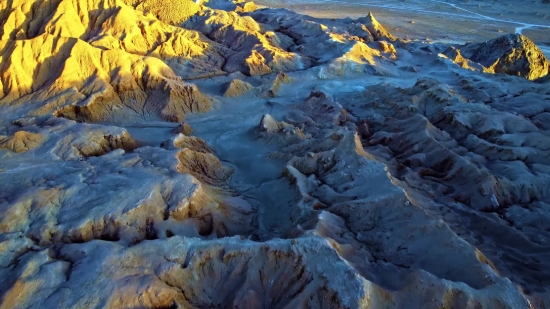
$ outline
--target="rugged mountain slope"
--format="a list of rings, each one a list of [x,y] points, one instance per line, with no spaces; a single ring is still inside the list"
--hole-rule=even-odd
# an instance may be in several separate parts
[[[252,3],[213,1],[200,4],[188,1],[120,0],[13,0],[0,2],[0,278],[0,308],[226,308],[545,308],[550,306],[549,257],[550,94],[547,81],[530,82],[548,68],[531,41],[514,35],[470,47],[426,44],[396,39],[371,15],[357,19],[318,19],[284,10],[256,9]],[[513,76],[487,74],[502,72]]]
[[[3,81],[3,94],[0,104],[11,106],[22,106],[24,110],[32,104],[34,109],[31,114],[40,116],[51,114],[71,119],[96,122],[106,120],[116,121],[126,117],[144,119],[157,117],[168,120],[182,120],[186,112],[208,110],[210,106],[210,99],[201,94],[195,86],[182,81],[164,62],[152,57],[144,57],[117,50],[105,50],[93,47],[82,40],[45,34],[26,40],[10,40],[0,42],[4,58],[2,71]]]
[[[166,16],[168,10],[180,9],[163,6],[161,2],[148,1],[136,2],[88,0],[24,1],[6,1],[0,9],[2,19],[0,48],[3,65],[0,71],[2,78],[0,105],[17,105],[21,102],[39,102],[40,107],[34,107],[36,116],[50,114],[85,121],[120,121],[130,110],[135,112],[130,118],[143,119],[158,118],[173,121],[181,121],[187,112],[208,110],[211,102],[194,87],[181,80],[212,76],[238,71],[252,75],[309,68],[314,62],[309,55],[286,51],[295,45],[292,39],[285,35],[266,30],[249,16],[242,17],[236,13],[210,9],[192,4],[187,4],[191,9],[182,11],[181,16]],[[335,50],[335,56],[339,55],[348,38],[343,37],[338,44],[343,46]],[[167,25],[184,23],[184,27],[195,31]],[[313,50],[313,46],[301,46],[307,51]],[[368,24],[363,31],[369,38]],[[298,31],[309,31],[309,27]],[[320,35],[327,35],[322,29]]]
[[[535,80],[543,77],[549,74],[550,62],[538,47],[528,38],[519,34],[510,34],[482,43],[472,44],[463,46],[458,50],[451,48],[444,53],[462,66],[468,66],[467,62],[463,59],[463,56],[473,62],[482,66],[482,71],[490,73],[500,73],[524,77],[530,80]]]

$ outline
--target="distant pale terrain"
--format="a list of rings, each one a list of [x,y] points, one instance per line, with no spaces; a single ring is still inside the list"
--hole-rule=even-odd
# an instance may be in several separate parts
[[[0,2],[0,293],[0,309],[17,308],[326,308],[541,309],[550,307],[550,65],[543,44],[548,41],[547,4],[539,1],[449,1],[348,1],[284,2],[120,0],[10,0]]]
[[[550,45],[550,3],[546,3],[542,0],[443,0],[371,0],[367,1],[357,0],[286,0],[280,1],[260,0],[256,3],[261,6],[290,8],[301,13],[324,18],[343,18],[347,17],[356,18],[364,15],[371,11],[383,22],[391,32],[402,37],[409,36],[415,39],[428,39],[442,41],[480,41],[497,37],[507,33],[514,33],[518,31],[528,36],[537,43],[544,43]]]

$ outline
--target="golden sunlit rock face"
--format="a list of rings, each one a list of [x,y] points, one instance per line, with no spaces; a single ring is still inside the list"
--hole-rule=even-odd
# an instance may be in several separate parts
[[[504,36],[482,43],[467,45],[461,48],[463,53],[468,59],[467,61],[458,49],[451,47],[446,52],[455,62],[465,68],[470,68],[469,63],[473,63],[473,67],[481,67],[481,71],[491,73],[500,73],[525,77],[526,79],[535,80],[547,76],[550,68],[550,63],[547,58],[537,46],[528,38],[520,34],[518,34]]]
[[[200,68],[188,68],[181,64],[186,59],[201,55],[210,59],[205,63],[207,75],[218,74],[216,67],[223,62],[223,58],[209,56],[209,45],[201,40],[201,35],[165,24],[149,14],[145,15],[120,1],[59,1],[55,4],[50,1],[40,1],[34,2],[22,1],[4,9],[5,20],[0,48],[2,52],[3,65],[1,70],[3,87],[1,104],[12,106],[40,102],[33,113],[40,117],[49,114],[82,121],[115,121],[120,118],[156,118],[179,121],[187,112],[209,110],[210,100],[200,93],[196,87],[182,80],[182,76],[188,78],[184,71],[192,71],[200,76]]]
[[[220,0],[9,0],[0,2],[0,281],[0,308],[434,308],[546,308],[550,306],[550,100],[549,62],[537,45],[524,35],[510,34],[481,43],[458,44],[430,43],[396,37],[370,14],[354,19],[315,18],[284,9],[259,8],[253,2]]]

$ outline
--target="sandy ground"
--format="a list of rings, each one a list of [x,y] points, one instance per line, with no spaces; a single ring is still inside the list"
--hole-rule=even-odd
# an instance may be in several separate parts
[[[381,22],[385,24],[391,32],[401,37],[410,37],[414,39],[428,39],[440,41],[476,42],[497,37],[503,34],[520,32],[526,35],[536,42],[550,44],[550,4],[546,4],[539,1],[524,0],[520,1],[502,0],[498,1],[482,1],[478,0],[464,1],[450,0],[446,1],[400,0],[376,1],[341,0],[321,0],[317,1],[299,0],[273,1],[260,0],[256,2],[263,6],[289,8],[301,13],[326,18],[343,18],[348,17],[355,18],[363,16],[372,11]]]

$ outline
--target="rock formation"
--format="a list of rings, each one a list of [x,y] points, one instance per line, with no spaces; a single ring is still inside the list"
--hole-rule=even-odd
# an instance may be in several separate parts
[[[371,12],[369,12],[369,14],[365,17],[357,19],[357,22],[363,24],[372,35],[375,40],[391,40],[391,41],[395,40],[395,37],[391,34],[376,20]]]
[[[42,135],[29,132],[25,131],[17,131],[11,136],[0,136],[0,148],[9,150],[16,153],[25,152],[34,148],[39,147],[43,140],[44,139]]]
[[[550,302],[550,90],[548,83],[548,61],[528,38],[510,34],[487,42],[457,46],[402,40],[392,35],[371,15],[355,19],[314,18],[283,9],[257,8],[253,3],[240,1],[80,0],[12,0],[0,2],[0,278],[0,308],[440,308],[549,308]]]
[[[289,52],[271,43],[259,24],[252,18],[248,16],[242,16],[234,12],[230,12],[219,10],[205,10],[189,19],[183,26],[189,29],[193,29],[205,34],[209,38],[226,47],[227,51],[224,55],[226,59],[223,69],[228,72],[242,72],[248,75],[262,75],[273,72],[288,71],[309,67],[309,63],[303,59],[298,54]]]
[[[291,82],[291,78],[286,74],[284,73],[280,73],[275,76],[271,85],[267,91],[265,96],[271,97],[275,97],[281,88],[282,84],[287,84]]]
[[[514,34],[510,34],[482,43],[467,45],[460,48],[460,53],[470,60],[483,66],[484,70],[490,73],[501,73],[505,74],[525,77],[526,79],[533,80],[546,76],[550,68],[550,62],[535,44],[528,38],[522,35]],[[459,56],[457,60],[462,66],[464,62]],[[444,54],[456,52],[451,49]]]
[[[246,82],[242,81],[238,79],[234,79],[226,85],[226,89],[224,93],[225,98],[226,97],[237,97],[243,95],[253,89],[254,87],[250,84]]]

